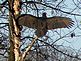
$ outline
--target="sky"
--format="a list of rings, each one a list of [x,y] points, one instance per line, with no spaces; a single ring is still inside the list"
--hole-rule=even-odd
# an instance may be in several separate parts
[[[80,16],[76,16],[76,19],[75,16],[71,15],[68,15],[68,17],[72,18],[73,21],[75,21],[75,25],[70,29],[67,31],[65,30],[66,32],[64,33],[68,33],[68,31],[71,31],[75,28],[76,28],[74,31],[76,36],[76,37],[70,38],[72,37],[67,37],[63,39],[65,40],[61,40],[56,43],[58,44],[62,44],[66,46],[69,46],[73,48],[78,50],[79,49],[81,48],[81,36],[77,37],[78,35],[81,35],[81,29],[77,28],[76,27],[77,27],[77,22],[79,26],[80,25],[81,25],[80,20],[81,22],[81,17]],[[71,12],[71,11],[76,8],[78,10],[74,10],[73,13],[78,14],[80,14],[81,12],[81,10],[77,8],[76,7],[72,1],[72,0],[65,0],[67,1],[63,4],[69,5],[66,7],[72,9],[72,10],[64,9],[62,10],[66,11]],[[77,4],[77,0],[75,0],[73,1],[76,1]],[[67,35],[70,36],[70,35],[71,34]],[[81,28],[81,26],[79,27]],[[79,1],[81,2],[80,0]],[[68,42],[67,43],[67,41],[68,41]]]
[[[80,16],[74,16],[75,15],[65,14],[65,13],[59,12],[57,11],[57,13],[56,13],[53,10],[54,14],[53,15],[51,15],[51,11],[52,9],[51,10],[46,10],[46,11],[39,11],[40,17],[43,12],[46,12],[48,17],[52,17],[52,16],[64,16],[64,17],[68,17],[71,18],[74,21],[74,26],[71,28],[69,29],[64,28],[64,29],[54,29],[54,30],[48,30],[48,33],[47,34],[50,38],[49,40],[51,40],[51,43],[54,42],[56,40],[59,39],[59,35],[55,31],[57,31],[59,34],[61,33],[61,37],[62,37],[67,34],[67,33],[68,35],[65,37],[59,40],[56,42],[57,45],[63,45],[63,46],[67,46],[77,50],[79,50],[81,48],[81,29],[80,30],[81,26],[79,26],[79,28],[77,28],[77,23],[78,25],[81,25],[80,21],[81,21],[81,17]],[[72,0],[64,0],[64,2],[62,4],[60,4],[60,6],[59,6],[61,8],[61,10],[66,11],[66,12],[71,12],[75,14],[80,14],[81,13],[81,9],[78,8],[75,5]],[[73,31],[75,33],[75,37],[71,38],[71,36],[70,36]],[[32,11],[31,13],[28,13],[29,14],[35,15],[37,13]],[[52,3],[53,5],[51,5],[52,7],[57,5],[57,3]],[[74,0],[76,2],[76,4],[78,4],[80,6],[79,3],[77,3],[77,1],[80,1],[81,2],[80,0]],[[38,8],[41,8],[42,6],[39,6]],[[58,3],[60,0],[58,0]],[[57,13],[59,13],[57,14]],[[50,3],[50,2],[49,2]],[[33,13],[32,12],[33,12]],[[76,28],[76,29],[75,28]],[[75,29],[75,30],[74,29]],[[69,33],[69,34],[68,34]]]

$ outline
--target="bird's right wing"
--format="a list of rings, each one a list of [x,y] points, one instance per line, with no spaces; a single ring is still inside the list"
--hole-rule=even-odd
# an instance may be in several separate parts
[[[19,25],[21,25],[31,28],[36,28],[37,26],[37,22],[38,24],[37,19],[38,21],[37,17],[34,16],[29,14],[24,14],[18,17],[18,21]]]
[[[48,30],[60,28],[68,28],[73,26],[74,24],[74,20],[73,22],[71,18],[56,16],[49,18],[47,18],[47,26]]]

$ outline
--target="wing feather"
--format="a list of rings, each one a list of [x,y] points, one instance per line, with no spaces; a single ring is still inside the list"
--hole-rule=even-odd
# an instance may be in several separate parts
[[[36,28],[37,26],[37,19],[38,21],[37,17],[34,16],[29,14],[25,14],[21,15],[18,19],[19,26],[20,25],[21,25],[31,28]]]
[[[56,16],[49,18],[38,17],[28,14],[24,14],[18,17],[18,21],[19,25],[22,25],[30,28],[34,28],[37,29],[36,34],[38,37],[44,36],[46,34],[47,30],[55,29],[60,28],[68,28],[73,26],[74,24],[74,20],[73,22],[71,18],[64,17]]]
[[[68,28],[72,26],[73,26],[74,22],[73,24],[74,20],[73,22],[71,18],[56,16],[49,18],[47,18],[47,26],[48,30],[60,28]]]

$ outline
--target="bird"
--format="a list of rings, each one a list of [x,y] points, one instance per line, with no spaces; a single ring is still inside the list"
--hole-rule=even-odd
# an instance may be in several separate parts
[[[39,17],[29,14],[23,14],[21,15],[17,18],[18,22],[19,25],[28,27],[29,28],[36,29],[35,33],[38,37],[42,37],[46,35],[47,31],[50,30],[61,28],[68,28],[68,29],[72,27],[74,24],[74,22],[71,18],[67,17],[55,16],[51,17],[47,17],[46,13],[47,14],[45,11],[44,14],[43,12],[41,17]]]
[[[72,39],[75,35],[74,31],[72,34],[71,32],[71,37]]]

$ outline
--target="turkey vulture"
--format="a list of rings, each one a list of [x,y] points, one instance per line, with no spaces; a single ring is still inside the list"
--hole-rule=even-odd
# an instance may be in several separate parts
[[[57,16],[51,17],[48,18],[46,15],[46,13],[44,13],[43,12],[42,17],[38,17],[28,14],[22,14],[22,15],[18,17],[18,21],[19,25],[22,25],[30,28],[37,29],[36,31],[36,35],[39,37],[41,37],[45,35],[48,29],[49,30],[60,28],[71,28],[69,27],[73,26],[74,22],[73,24],[74,20],[73,22],[71,18]]]

